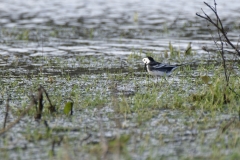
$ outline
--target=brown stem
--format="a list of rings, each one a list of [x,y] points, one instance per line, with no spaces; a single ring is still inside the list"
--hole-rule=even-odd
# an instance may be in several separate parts
[[[3,129],[5,129],[7,121],[9,110],[10,106],[9,105],[9,97],[7,100],[6,107],[6,111],[4,121]]]

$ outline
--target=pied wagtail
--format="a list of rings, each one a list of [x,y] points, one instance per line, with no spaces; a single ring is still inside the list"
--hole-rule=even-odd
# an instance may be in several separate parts
[[[150,75],[159,76],[169,76],[176,68],[180,66],[181,65],[170,65],[157,62],[151,57],[146,57],[148,58],[143,58],[142,61],[143,61],[145,65],[145,69]]]

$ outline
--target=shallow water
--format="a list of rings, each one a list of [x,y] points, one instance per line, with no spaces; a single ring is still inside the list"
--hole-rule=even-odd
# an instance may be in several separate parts
[[[46,1],[42,0],[37,2],[30,0],[24,2],[14,1],[1,1],[1,5],[0,23],[2,27],[1,38],[2,43],[0,47],[1,51],[0,55],[10,55],[47,56],[82,55],[107,55],[122,56],[131,54],[133,50],[152,51],[155,53],[160,53],[168,47],[170,40],[174,46],[182,50],[186,48],[188,43],[192,41],[192,46],[194,50],[199,51],[203,45],[207,45],[211,47],[213,43],[205,22],[194,14],[201,11],[201,7],[207,10],[202,1],[196,1],[187,3],[183,0],[171,4],[167,1],[160,1],[142,2],[134,0],[132,1],[96,1],[80,2],[73,0],[69,2],[60,1]],[[237,20],[238,16],[235,11],[239,9],[240,5],[234,1],[226,3],[218,1],[218,11],[225,21],[226,25],[230,24],[230,27],[238,27]],[[238,35],[233,35],[229,38],[234,38],[238,39]],[[229,15],[233,21],[228,20]]]
[[[195,92],[183,78],[190,75],[193,81],[202,73],[194,72],[196,66],[220,61],[219,56],[213,53],[208,53],[202,50],[203,46],[213,49],[215,47],[206,22],[196,16],[196,12],[201,13],[201,8],[210,13],[201,0],[188,1],[182,0],[172,3],[168,1],[157,1],[153,0],[147,1],[132,0],[128,1],[118,0],[111,1],[93,0],[82,2],[75,0],[65,1],[29,0],[25,1],[11,0],[0,1],[0,55],[1,91],[0,95],[1,103],[1,122],[4,118],[4,110],[7,97],[11,95],[10,105],[13,109],[8,122],[14,121],[17,112],[21,106],[26,106],[29,102],[29,95],[35,92],[39,84],[43,84],[52,97],[58,97],[54,102],[59,107],[63,107],[66,100],[74,94],[82,95],[79,99],[75,99],[75,106],[74,115],[71,119],[65,116],[45,117],[51,128],[58,127],[72,128],[77,130],[72,131],[54,132],[53,137],[63,136],[69,140],[56,147],[57,156],[63,159],[66,149],[72,159],[83,155],[83,159],[95,159],[91,152],[82,150],[83,146],[90,146],[99,142],[101,138],[99,121],[103,124],[104,137],[110,139],[119,135],[133,135],[128,143],[127,148],[132,159],[143,159],[160,157],[168,159],[188,158],[197,157],[203,158],[214,154],[213,146],[217,140],[222,141],[223,137],[218,137],[219,129],[222,123],[229,120],[233,115],[221,113],[215,117],[202,112],[190,116],[180,110],[158,109],[152,111],[155,116],[140,123],[138,113],[116,114],[116,109],[112,107],[115,100],[107,104],[99,100],[119,97],[131,100],[139,93],[144,94],[149,88],[148,83],[159,83],[158,79],[148,79],[142,65],[141,59],[150,54],[160,61],[173,64],[191,64],[192,71],[185,73],[184,68],[176,72],[175,76],[168,79],[173,92],[183,89]],[[52,145],[52,139],[34,140],[34,132],[45,133],[47,128],[41,123],[33,121],[33,116],[26,116],[22,121],[6,134],[6,138],[1,138],[0,147],[5,152],[0,155],[10,159],[22,158],[27,159],[42,159],[47,158]],[[239,17],[240,3],[236,0],[231,0],[227,2],[218,0],[218,12],[225,25],[230,28],[230,39],[237,43],[239,36]],[[194,55],[188,56],[183,55],[190,41]],[[181,54],[177,55],[170,55],[169,48],[169,42]],[[220,148],[225,154],[234,153],[234,149],[225,150]],[[212,4],[212,0],[207,0],[208,4]],[[211,121],[206,125],[205,119]],[[113,156],[118,156],[117,152],[109,157]],[[95,101],[102,102],[95,105]],[[205,74],[212,76],[211,72]],[[61,114],[63,109],[59,108]],[[85,139],[90,134],[90,138]]]

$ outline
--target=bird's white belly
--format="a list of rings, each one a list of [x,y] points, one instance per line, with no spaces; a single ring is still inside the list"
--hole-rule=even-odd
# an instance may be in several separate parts
[[[169,76],[171,74],[169,73],[158,71],[149,71],[148,70],[149,74],[156,76]]]
[[[147,66],[147,70],[150,75],[157,76],[168,76],[172,73],[170,72],[168,73],[160,71],[154,70],[152,71],[151,72]]]

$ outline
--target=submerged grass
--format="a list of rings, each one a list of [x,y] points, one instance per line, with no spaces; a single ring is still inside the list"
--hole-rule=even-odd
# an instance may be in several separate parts
[[[12,118],[20,115],[30,100],[29,94],[35,93],[40,84],[46,89],[53,104],[56,108],[56,114],[52,115],[46,107],[42,111],[42,121],[48,121],[48,126],[40,124],[40,128],[31,120],[34,116],[36,108],[32,108],[21,127],[21,138],[27,141],[26,145],[31,142],[37,147],[41,141],[46,141],[46,150],[51,151],[51,155],[63,159],[69,157],[73,159],[82,155],[87,159],[97,159],[104,156],[111,158],[119,157],[125,159],[137,159],[141,157],[145,159],[150,159],[182,157],[182,159],[228,158],[240,157],[236,150],[239,146],[239,122],[235,122],[226,127],[230,119],[238,115],[239,97],[239,77],[233,77],[229,84],[235,89],[235,93],[225,87],[222,66],[211,65],[185,66],[176,71],[172,76],[165,79],[148,76],[141,67],[141,54],[135,53],[125,59],[127,66],[119,63],[107,68],[104,58],[90,56],[86,59],[79,57],[72,59],[71,63],[59,58],[44,59],[45,66],[38,72],[31,72],[28,76],[20,75],[16,78],[11,72],[6,71],[2,79],[1,94],[2,100],[11,94],[10,106]],[[64,115],[64,107],[70,98],[73,102],[73,116]],[[48,102],[44,96],[44,107],[49,106]],[[196,146],[196,150],[188,151],[192,145]],[[184,148],[179,150],[177,143],[181,143]],[[15,129],[5,135],[18,133]],[[8,148],[7,144],[2,144],[1,148]],[[224,127],[226,128],[224,133],[220,133]],[[227,153],[223,152],[228,145]],[[89,64],[97,64],[88,68]],[[64,137],[61,141],[56,137]],[[55,127],[62,127],[61,131]],[[59,146],[55,145],[59,140]],[[40,59],[34,58],[36,62]],[[115,58],[112,62],[117,61]]]

